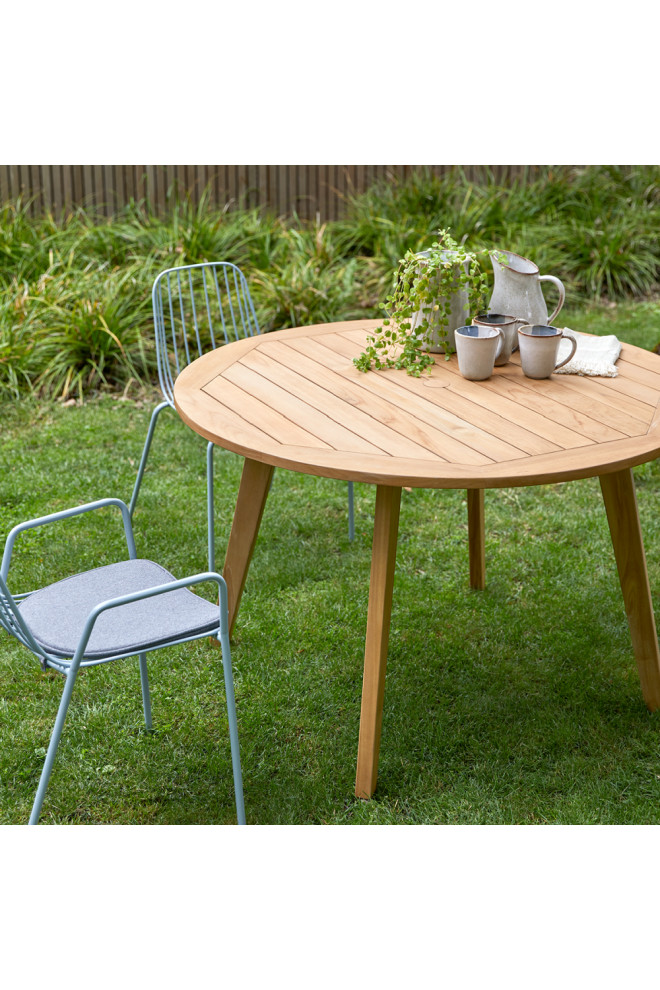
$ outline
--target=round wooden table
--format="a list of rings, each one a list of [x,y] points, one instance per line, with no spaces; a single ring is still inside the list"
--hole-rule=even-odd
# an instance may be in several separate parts
[[[660,356],[624,344],[615,378],[589,378],[561,374],[540,382],[523,376],[517,353],[486,382],[467,382],[459,373],[456,359],[438,355],[429,377],[414,378],[401,371],[360,373],[351,362],[364,348],[367,336],[380,321],[357,321],[290,329],[245,339],[210,352],[187,367],[176,380],[173,399],[180,416],[195,431],[220,446],[246,457],[224,567],[229,595],[230,625],[234,626],[274,467],[377,485],[355,794],[369,798],[376,785],[401,491],[402,487],[467,488],[471,587],[485,587],[483,492],[485,488],[524,486],[599,476],[644,699],[650,711],[660,707],[660,656],[631,467],[656,458],[660,452]]]

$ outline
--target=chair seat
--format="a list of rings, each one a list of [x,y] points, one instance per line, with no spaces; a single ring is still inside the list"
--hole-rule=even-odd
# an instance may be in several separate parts
[[[133,559],[101,567],[67,578],[34,592],[19,605],[21,613],[38,644],[50,654],[64,658],[73,656],[89,614],[95,606],[110,599],[165,584],[176,579],[168,570],[150,560]],[[217,631],[219,623],[219,607],[184,588],[113,608],[101,614],[96,622],[85,653],[85,659],[96,659],[135,654],[165,643]]]

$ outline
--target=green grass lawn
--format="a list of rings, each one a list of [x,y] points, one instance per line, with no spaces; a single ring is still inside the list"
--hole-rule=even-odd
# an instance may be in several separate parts
[[[412,490],[403,493],[378,784],[372,801],[353,798],[375,490],[356,484],[356,541],[347,541],[346,484],[277,470],[239,614],[233,656],[247,819],[250,824],[654,824],[660,822],[660,713],[650,715],[642,699],[598,481],[486,492],[486,592],[469,591],[465,492]],[[77,684],[41,820],[47,823],[225,824],[235,819],[220,653],[205,641],[151,655],[154,734],[143,730],[137,659],[83,672]],[[26,399],[0,405],[0,534],[2,540],[14,522],[111,494],[128,500],[155,395],[137,403],[105,394],[78,407]],[[168,412],[161,419],[135,520],[138,554],[158,560],[179,576],[205,569],[205,443]],[[43,673],[29,653],[2,633],[0,637],[0,824],[26,823],[64,682],[59,675]],[[22,591],[80,568],[116,560],[122,551],[122,526],[111,512],[27,535],[17,547],[9,585]],[[656,305],[649,304],[562,311],[559,323],[653,347],[660,339]],[[660,470],[655,462],[634,470],[653,597],[660,601]],[[216,460],[216,512],[219,562],[223,558],[241,471],[241,458],[219,450]]]

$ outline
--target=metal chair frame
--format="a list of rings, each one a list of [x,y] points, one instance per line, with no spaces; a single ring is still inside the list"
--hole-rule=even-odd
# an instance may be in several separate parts
[[[134,513],[158,417],[167,407],[174,408],[173,384],[181,370],[208,350],[229,342],[261,333],[246,277],[237,266],[229,262],[206,262],[166,269],[156,277],[152,290],[152,297],[159,382],[164,401],[155,408],[152,414],[129,507],[131,518]],[[208,564],[210,571],[215,571],[214,505],[213,498],[213,442],[207,443],[207,486]],[[355,537],[353,482],[348,482],[349,541]],[[190,304],[187,312],[184,300]]]
[[[89,613],[72,659],[53,655],[37,642],[19,607],[34,591],[13,595],[6,585],[14,543],[21,532],[110,506],[118,507],[122,514],[129,559],[137,558],[129,507],[119,499],[107,498],[17,524],[7,537],[0,570],[0,626],[19,641],[39,659],[44,670],[53,669],[63,674],[66,680],[29,821],[30,825],[37,825],[50,778],[77,675],[80,669],[138,655],[146,730],[152,729],[151,702],[146,657],[149,652],[212,636],[220,641],[224,676],[237,816],[238,824],[246,824],[230,649],[226,583],[221,575],[209,571],[113,598],[100,603]],[[145,645],[139,655],[134,651],[112,653],[106,656],[89,658],[85,653],[96,621],[107,610],[206,582],[217,584],[219,600],[217,629]]]

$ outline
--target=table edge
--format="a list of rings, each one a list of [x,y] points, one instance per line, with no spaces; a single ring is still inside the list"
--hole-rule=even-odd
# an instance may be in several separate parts
[[[482,489],[504,487],[523,487],[549,483],[557,483],[608,474],[643,464],[660,456],[660,420],[657,416],[645,435],[577,448],[583,456],[582,464],[566,469],[556,465],[558,452],[536,456],[521,463],[518,459],[485,465],[447,465],[441,477],[437,473],[437,461],[433,473],[425,473],[429,466],[423,461],[396,457],[396,470],[392,472],[368,466],[371,459],[383,461],[376,455],[340,453],[305,447],[287,448],[287,456],[279,450],[257,449],[219,436],[197,422],[178,401],[177,388],[183,381],[187,390],[194,386],[197,378],[204,375],[203,363],[212,358],[217,364],[218,373],[235,359],[237,349],[246,352],[258,345],[264,334],[243,339],[207,354],[182,370],[174,386],[174,405],[183,422],[200,435],[218,446],[251,460],[302,473],[341,480],[396,487],[435,488],[441,489],[464,488]],[[340,332],[344,330],[373,329],[383,321],[377,320],[358,320],[291,328],[275,331],[282,339],[300,334],[316,334]],[[342,465],[335,464],[338,457],[342,459]],[[528,470],[520,470],[525,464]],[[636,350],[645,351],[628,344]]]

